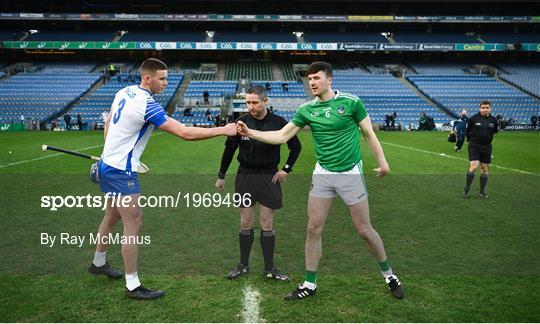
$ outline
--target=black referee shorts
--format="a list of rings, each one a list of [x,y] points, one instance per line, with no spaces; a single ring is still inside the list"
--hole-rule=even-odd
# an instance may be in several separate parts
[[[483,163],[488,164],[492,163],[491,162],[492,150],[492,145],[490,144],[486,144],[486,145],[474,143],[470,142],[468,146],[468,155],[469,161],[473,161],[478,160]]]
[[[279,183],[273,184],[271,181],[275,173],[238,173],[235,182],[235,192],[239,193],[243,198],[245,194],[250,194],[250,205],[240,205],[245,208],[253,206],[257,202],[264,206],[274,210],[282,208],[282,191]],[[244,202],[246,199],[242,199]]]

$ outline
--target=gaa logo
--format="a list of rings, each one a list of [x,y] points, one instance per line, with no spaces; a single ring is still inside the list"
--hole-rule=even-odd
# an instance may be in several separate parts
[[[151,44],[147,42],[145,42],[137,44],[139,45],[139,48],[146,49],[150,49],[152,48]]]
[[[301,49],[312,50],[315,48],[311,45],[313,44],[304,44],[306,43],[300,45]]]
[[[233,49],[233,45],[230,43],[220,43],[219,46],[219,48],[224,49]]]
[[[272,45],[268,43],[262,43],[260,46],[261,49],[265,49],[269,50],[273,49]]]

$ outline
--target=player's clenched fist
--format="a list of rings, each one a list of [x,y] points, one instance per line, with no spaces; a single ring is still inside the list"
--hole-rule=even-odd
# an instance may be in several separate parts
[[[233,136],[237,135],[237,127],[235,123],[230,123],[224,126],[225,131],[225,135],[229,136]]]

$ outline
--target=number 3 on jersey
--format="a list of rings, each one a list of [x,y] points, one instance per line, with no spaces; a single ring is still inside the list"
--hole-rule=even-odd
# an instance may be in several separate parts
[[[124,97],[119,103],[117,112],[115,114],[113,117],[113,123],[116,124],[120,118],[121,117],[121,113],[125,105],[126,101],[126,100]]]

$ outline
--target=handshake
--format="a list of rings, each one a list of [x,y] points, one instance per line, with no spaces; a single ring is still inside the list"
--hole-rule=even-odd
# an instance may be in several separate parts
[[[224,126],[223,128],[225,132],[223,135],[232,136],[239,135],[244,136],[248,136],[248,134],[250,130],[245,123],[241,121],[237,121],[236,123],[230,123]]]

